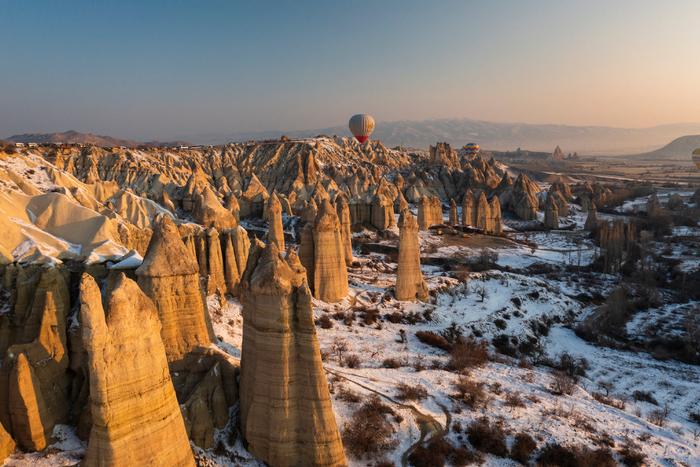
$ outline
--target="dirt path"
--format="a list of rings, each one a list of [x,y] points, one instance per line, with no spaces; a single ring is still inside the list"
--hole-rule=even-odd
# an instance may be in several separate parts
[[[433,417],[420,411],[414,405],[403,403],[384,393],[348,377],[350,375],[355,378],[366,378],[366,377],[352,373],[329,369],[325,366],[325,370],[339,378],[356,385],[379,396],[400,407],[410,410],[420,430],[420,438],[407,449],[403,453],[401,457],[401,463],[403,467],[408,467],[408,458],[413,451],[424,442],[436,437],[444,435],[451,422],[451,414],[444,405],[436,401],[435,402],[444,411],[446,418],[446,423],[444,427]]]

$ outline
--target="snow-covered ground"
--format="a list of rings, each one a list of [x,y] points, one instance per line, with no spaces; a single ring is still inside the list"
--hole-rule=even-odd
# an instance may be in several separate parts
[[[600,347],[580,339],[569,327],[592,309],[575,298],[582,292],[608,292],[615,284],[614,276],[598,275],[598,283],[582,285],[582,279],[568,274],[540,276],[526,273],[523,269],[535,262],[574,266],[580,259],[572,260],[571,250],[585,249],[580,264],[588,264],[594,257],[594,245],[580,232],[540,232],[513,236],[522,243],[492,249],[498,253],[497,265],[510,265],[515,272],[489,271],[469,274],[465,282],[446,275],[442,266],[422,266],[425,278],[434,296],[428,303],[398,302],[385,292],[393,286],[395,266],[383,253],[373,253],[359,258],[356,267],[350,269],[351,291],[347,299],[337,305],[314,301],[315,317],[329,316],[332,328],[317,327],[318,339],[334,398],[334,409],[341,432],[361,403],[348,401],[344,395],[349,391],[364,400],[377,393],[399,415],[391,422],[398,445],[382,457],[398,466],[420,434],[416,411],[443,426],[450,423],[446,436],[456,445],[469,445],[463,429],[482,415],[503,426],[511,445],[516,433],[529,433],[540,447],[552,442],[595,448],[605,443],[615,452],[631,442],[645,453],[648,465],[700,465],[700,426],[690,419],[692,413],[700,413],[700,367],[669,360],[660,361],[647,354]],[[532,337],[540,341],[546,355],[556,360],[563,352],[586,360],[588,368],[571,395],[554,395],[551,389],[553,375],[547,366],[520,365],[517,360],[501,355],[481,367],[470,369],[469,378],[483,385],[487,402],[471,409],[453,397],[458,375],[443,368],[450,359],[446,352],[424,344],[415,336],[418,331],[440,332],[449,327],[488,340],[502,334],[522,340]],[[209,304],[220,348],[240,357],[242,319],[240,304],[233,298],[222,303],[210,296]],[[451,240],[431,232],[420,232],[422,247],[431,257],[476,256],[482,249],[456,245],[442,246]],[[428,395],[424,400],[398,402],[396,387],[401,383],[425,388]],[[632,335],[642,331],[655,310],[639,314],[627,324]],[[515,461],[484,454],[484,465],[516,465]],[[595,399],[605,392],[617,404],[616,408]],[[662,427],[649,421],[667,408]],[[349,457],[350,465],[365,466],[369,460]],[[547,332],[533,332],[537,322],[548,322]],[[360,363],[350,369],[347,364],[350,355]],[[522,406],[512,406],[513,395],[522,402]],[[245,452],[239,445],[234,452],[245,458]],[[239,459],[236,465],[254,465]],[[664,312],[673,317],[673,309]]]

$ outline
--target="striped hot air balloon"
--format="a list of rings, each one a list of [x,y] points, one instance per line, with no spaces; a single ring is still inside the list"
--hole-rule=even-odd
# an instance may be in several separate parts
[[[464,151],[465,150],[468,155],[474,155],[478,154],[480,150],[480,146],[478,144],[474,143],[469,143],[463,146]]]
[[[698,148],[694,150],[692,154],[692,159],[696,166],[696,167],[700,169],[700,148]]]
[[[351,117],[349,121],[349,129],[356,139],[361,143],[363,143],[367,141],[374,130],[375,126],[375,122],[372,116],[368,114],[356,114]]]

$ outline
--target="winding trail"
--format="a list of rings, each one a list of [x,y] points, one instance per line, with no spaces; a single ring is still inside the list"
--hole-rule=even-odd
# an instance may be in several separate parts
[[[401,458],[401,463],[403,467],[408,467],[408,459],[410,455],[415,449],[426,441],[444,435],[451,422],[451,415],[448,409],[441,403],[435,400],[436,404],[440,407],[445,414],[446,418],[445,426],[441,425],[433,416],[424,413],[417,409],[414,405],[403,403],[384,393],[348,377],[347,375],[357,378],[362,378],[367,379],[367,377],[348,372],[345,372],[324,367],[327,372],[335,376],[360,387],[383,398],[400,407],[410,410],[420,430],[420,438],[403,452]]]

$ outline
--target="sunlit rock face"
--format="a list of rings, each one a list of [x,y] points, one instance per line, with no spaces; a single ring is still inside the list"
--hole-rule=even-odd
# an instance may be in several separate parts
[[[52,442],[51,434],[56,423],[64,423],[68,420],[71,389],[71,378],[68,371],[69,361],[66,332],[66,319],[69,309],[69,290],[63,274],[57,267],[14,266],[6,271],[6,286],[13,287],[15,292],[11,300],[13,313],[0,319],[4,356],[0,377],[0,417],[2,422],[23,450],[41,450]]]
[[[399,240],[399,252],[395,293],[398,300],[425,300],[427,297],[427,287],[423,278],[420,266],[420,247],[418,239],[418,224],[416,218],[407,210],[401,213],[398,226],[400,231]]]
[[[439,198],[436,196],[423,196],[418,207],[418,222],[420,230],[425,230],[434,225],[438,225],[443,223],[442,205]]]
[[[266,206],[266,216],[268,223],[268,238],[270,242],[275,242],[281,252],[285,250],[285,245],[284,232],[282,222],[282,206],[277,196],[274,192],[269,199]]]
[[[243,336],[240,385],[240,404],[241,428],[250,452],[270,465],[277,466],[311,465],[316,466],[341,466],[346,464],[344,452],[334,415],[315,331],[310,291],[306,283],[305,271],[294,254],[285,261],[274,243],[266,247],[259,244],[251,254],[243,283]]]
[[[348,276],[346,267],[345,252],[346,247],[344,243],[336,210],[326,199],[321,206],[313,224],[307,224],[302,231],[299,255],[301,262],[307,270],[307,275],[312,287],[313,297],[328,302],[337,302],[343,299],[348,293]]]
[[[483,190],[480,194],[476,203],[476,227],[486,232],[492,232],[492,220],[489,203]]]
[[[345,261],[347,266],[351,266],[353,261],[351,223],[349,206],[345,196],[339,196],[336,205],[337,212],[340,224],[340,228],[342,239]]]
[[[106,290],[104,308],[101,291],[91,276],[84,274],[80,286],[82,341],[87,353],[87,363],[89,371],[92,426],[83,465],[92,466],[148,465],[161,466],[194,466],[195,463],[169,372],[165,348],[161,339],[161,326],[156,307],[134,282],[122,275],[117,278],[111,290]]]
[[[199,280],[199,267],[184,244],[176,227],[169,217],[163,216],[158,222],[149,248],[142,264],[136,271],[139,285],[147,296],[151,298],[156,307],[162,326],[161,335],[169,361],[177,360],[197,346],[207,346],[213,339],[213,332],[209,318]]]

